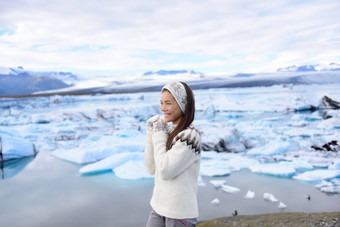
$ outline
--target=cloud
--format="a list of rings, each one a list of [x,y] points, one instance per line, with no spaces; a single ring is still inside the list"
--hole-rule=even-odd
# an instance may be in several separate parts
[[[322,62],[339,60],[340,50],[339,39],[340,23],[338,15],[340,5],[339,1],[291,1],[285,0],[256,2],[248,0],[214,0],[162,1],[154,0],[146,1],[70,0],[66,1],[20,0],[6,1],[0,0],[2,6],[0,10],[0,41],[2,65],[7,66],[23,65],[27,68],[44,69],[70,68],[75,71],[88,71],[135,72],[180,67],[214,71],[214,67],[219,72],[272,70],[292,64],[314,64]],[[149,57],[157,52],[156,57]]]

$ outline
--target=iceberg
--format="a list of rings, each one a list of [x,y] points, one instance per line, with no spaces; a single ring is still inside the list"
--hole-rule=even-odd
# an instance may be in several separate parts
[[[250,169],[252,172],[264,174],[277,176],[280,177],[290,177],[294,175],[296,171],[292,164],[288,162],[281,162],[277,163],[259,164],[251,166],[250,165]]]
[[[31,156],[35,156],[37,153],[37,151],[33,143],[25,139],[18,137],[12,136],[9,134],[0,133],[0,153],[1,159],[0,161],[14,159]]]
[[[306,160],[299,158],[301,159],[296,159],[292,160],[291,164],[295,170],[300,171],[312,170],[313,169],[313,165]]]
[[[108,171],[110,171],[115,168],[121,165],[130,160],[142,160],[144,155],[144,153],[140,152],[132,152],[130,153],[120,153],[112,155],[95,163],[89,164],[79,169],[79,173],[84,174],[90,174],[103,172]]]
[[[222,185],[223,185],[227,182],[224,180],[210,180],[210,183],[215,187],[213,188],[218,189],[222,187]]]
[[[240,192],[240,189],[229,185],[222,185],[221,191],[222,189],[223,191],[228,193],[232,193],[232,194]]]
[[[220,204],[220,200],[217,198],[216,198],[210,202],[212,203],[210,204],[217,206]]]
[[[199,175],[198,178],[198,186],[205,187],[206,185],[205,181],[203,180],[202,176]]]
[[[212,151],[225,152],[241,152],[245,151],[246,148],[244,139],[241,138],[240,134],[236,128],[227,131],[223,130],[220,130],[218,125],[217,124],[216,128],[207,128],[205,131],[206,134],[203,138],[202,145],[202,149],[205,151],[214,150]]]
[[[340,180],[339,178],[335,178],[328,181],[322,180],[322,182],[314,186],[317,188],[326,193],[340,193]]]
[[[333,170],[323,169],[319,169],[317,170],[309,171],[293,176],[293,179],[305,181],[309,181],[309,182],[325,180],[335,178],[340,176],[340,170]]]
[[[244,197],[246,199],[254,199],[255,197],[255,192],[250,190],[249,190]]]
[[[222,160],[208,160],[201,162],[200,170],[200,174],[204,176],[225,176],[236,170],[232,167],[230,165],[229,167],[227,162]]]
[[[334,160],[333,164],[328,167],[328,169],[336,170],[340,170],[340,159],[336,159],[338,160]]]
[[[123,164],[118,167],[114,168],[113,171],[117,177],[125,179],[136,180],[136,179],[149,178],[153,178],[146,170],[144,164],[145,163],[141,160],[130,160]]]
[[[220,153],[212,151],[208,151],[210,152],[202,152],[202,160],[200,170],[200,174],[204,176],[224,176],[228,175],[233,172],[238,171],[245,168],[250,168],[248,167],[254,165],[258,164],[258,161],[253,159],[241,156],[237,154],[231,153]]]
[[[275,140],[271,141],[267,144],[263,146],[257,147],[251,149],[246,153],[249,155],[270,155],[286,153],[291,147],[291,144],[287,142],[278,140]]]
[[[273,194],[269,193],[264,193],[263,196],[264,200],[271,202],[278,202],[278,199],[276,198],[275,197]]]
[[[144,152],[144,142],[138,141],[134,141],[132,137],[126,137],[124,132],[118,136],[103,136],[97,141],[91,141],[91,138],[83,142],[80,146],[76,148],[66,149],[59,149],[52,152],[52,155],[61,159],[73,162],[80,164],[85,164],[95,162],[103,159],[115,154],[129,152]],[[145,138],[145,136],[141,136],[141,138]]]
[[[287,208],[287,205],[281,202],[279,202],[278,208],[281,210],[283,210]]]

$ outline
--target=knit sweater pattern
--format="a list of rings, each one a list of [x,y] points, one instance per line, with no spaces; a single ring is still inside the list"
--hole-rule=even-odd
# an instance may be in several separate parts
[[[189,127],[179,133],[173,140],[169,150],[166,150],[166,143],[169,135],[163,131],[153,133],[147,130],[147,139],[144,157],[144,163],[147,170],[150,174],[155,176],[155,180],[153,193],[150,204],[155,211],[159,214],[166,217],[179,219],[192,218],[198,218],[197,190],[198,178],[200,165],[201,135],[199,131],[191,124]]]

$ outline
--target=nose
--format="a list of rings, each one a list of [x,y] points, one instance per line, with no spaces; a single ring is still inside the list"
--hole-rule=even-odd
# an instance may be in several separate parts
[[[165,112],[166,109],[164,104],[161,104],[160,108],[162,112]]]

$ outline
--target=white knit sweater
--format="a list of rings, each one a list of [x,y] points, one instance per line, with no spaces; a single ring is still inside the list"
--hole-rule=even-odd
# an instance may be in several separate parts
[[[176,136],[173,141],[170,149],[166,152],[166,145],[168,134],[162,131],[155,133],[147,132],[147,141],[145,150],[144,161],[147,170],[151,175],[155,175],[155,179],[153,195],[150,203],[153,209],[159,214],[166,217],[179,219],[192,218],[198,217],[197,192],[197,185],[200,163],[200,158],[201,136],[199,131],[191,125]]]

